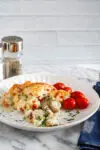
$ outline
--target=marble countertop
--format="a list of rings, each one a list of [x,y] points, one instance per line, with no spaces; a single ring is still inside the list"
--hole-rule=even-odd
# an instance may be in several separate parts
[[[58,131],[46,133],[40,133],[30,132],[13,128],[2,123],[0,123],[0,150],[41,150],[53,150],[51,149],[60,150],[76,150],[80,149],[77,146],[77,141],[80,133],[81,127],[81,125],[78,125],[68,129],[62,129]],[[59,74],[70,75],[76,77],[80,79],[87,80],[87,82],[89,82],[93,85],[96,81],[100,80],[100,75],[99,71],[94,70],[90,69],[83,68],[77,67],[71,67],[73,66],[67,67],[63,65],[59,66],[51,66],[53,65],[45,66],[35,66],[37,65],[33,66],[24,67],[24,73],[41,72],[45,72],[43,71]]]

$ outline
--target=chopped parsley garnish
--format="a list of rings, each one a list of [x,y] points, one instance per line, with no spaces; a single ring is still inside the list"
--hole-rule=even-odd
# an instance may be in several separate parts
[[[81,112],[77,109],[76,112],[78,114]]]
[[[45,118],[42,123],[42,127],[45,127],[46,125],[46,118]]]
[[[47,96],[46,95],[45,100],[49,101],[53,99],[52,96]]]
[[[80,113],[81,112],[77,109],[76,111],[66,110],[67,115],[68,113],[68,118],[63,118],[67,121],[71,121],[75,119],[76,115]]]
[[[69,119],[66,121],[71,121],[75,119],[73,118]]]

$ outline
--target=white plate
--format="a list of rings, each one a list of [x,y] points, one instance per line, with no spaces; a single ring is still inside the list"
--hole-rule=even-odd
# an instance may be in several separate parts
[[[89,107],[86,109],[80,111],[80,114],[77,115],[75,119],[75,120],[69,122],[65,122],[65,124],[60,126],[48,127],[35,127],[31,124],[23,120],[23,116],[18,112],[17,111],[8,113],[7,112],[3,112],[1,108],[0,111],[0,121],[6,124],[14,127],[17,128],[25,130],[36,131],[44,132],[47,131],[56,130],[58,129],[71,127],[84,121],[94,114],[97,110],[99,108],[100,100],[98,96],[94,90],[92,88],[91,84],[84,80],[79,80],[71,77],[65,76],[58,76],[47,74],[43,74],[44,73],[40,74],[30,74],[22,75],[7,79],[0,82],[0,91],[1,93],[7,91],[9,87],[16,83],[22,83],[27,80],[29,80],[35,82],[44,82],[48,83],[53,84],[57,82],[62,82],[66,84],[68,86],[72,87],[73,90],[79,90],[83,92],[89,100]]]

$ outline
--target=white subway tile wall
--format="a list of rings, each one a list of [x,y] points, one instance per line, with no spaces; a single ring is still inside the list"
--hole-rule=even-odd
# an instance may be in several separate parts
[[[40,63],[43,61],[45,63],[66,63],[71,64],[71,63],[75,64],[80,63],[100,63],[100,0],[0,0],[0,38],[7,35],[18,35],[23,37],[24,41],[24,51],[23,62],[27,64],[27,63],[32,64],[33,62]]]

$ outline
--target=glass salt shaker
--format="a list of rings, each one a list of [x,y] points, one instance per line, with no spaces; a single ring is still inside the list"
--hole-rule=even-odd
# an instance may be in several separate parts
[[[2,37],[1,43],[2,41],[3,57],[3,61],[4,65],[3,66],[3,70],[4,78],[8,78],[14,76],[22,74],[22,66],[21,57],[23,53],[23,39],[21,37],[15,36],[8,36],[3,38]]]

